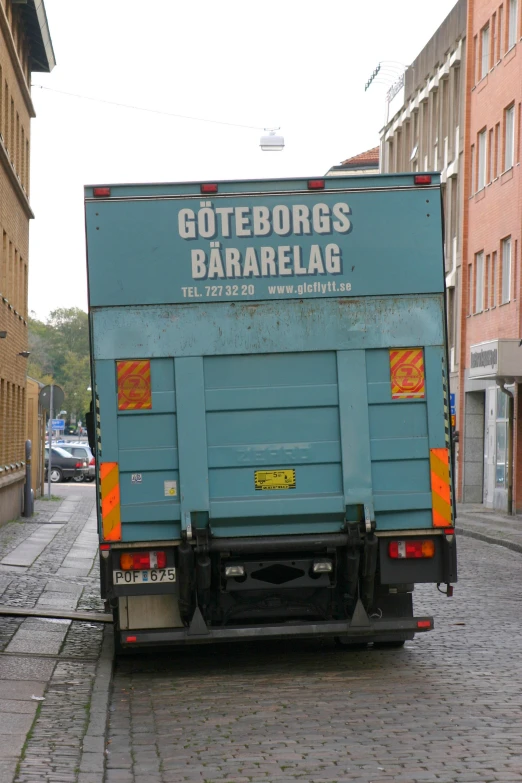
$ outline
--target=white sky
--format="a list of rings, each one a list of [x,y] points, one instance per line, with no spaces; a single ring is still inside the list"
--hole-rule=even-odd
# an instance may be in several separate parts
[[[37,219],[31,222],[29,306],[43,320],[53,308],[77,306],[87,310],[83,213],[83,185],[123,182],[193,181],[323,175],[334,164],[377,145],[384,117],[386,85],[374,84],[366,93],[363,86],[380,60],[411,63],[452,8],[456,0],[320,0],[87,0],[44,0],[58,66],[49,74],[33,74],[33,85],[156,110],[260,127],[280,126],[287,145],[282,153],[261,153],[259,146],[260,131],[191,121],[84,100],[32,87],[37,119],[32,121],[31,203]]]

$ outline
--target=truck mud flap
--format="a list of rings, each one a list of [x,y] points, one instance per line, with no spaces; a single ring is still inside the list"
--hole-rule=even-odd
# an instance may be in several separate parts
[[[205,633],[197,634],[187,628],[118,632],[121,644],[128,652],[132,647],[167,645],[201,644],[234,641],[245,641],[269,639],[324,637],[340,637],[357,642],[377,642],[391,640],[400,636],[411,638],[416,633],[432,630],[434,626],[433,618],[428,616],[379,620],[370,619],[368,624],[355,626],[349,621],[328,621],[313,623],[290,623],[271,625],[239,627],[230,626],[217,628],[207,627]]]

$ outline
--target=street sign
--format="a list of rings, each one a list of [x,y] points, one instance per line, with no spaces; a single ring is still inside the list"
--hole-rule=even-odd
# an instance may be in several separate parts
[[[55,384],[53,387],[53,407],[54,411],[61,411],[64,400],[64,393],[62,388]],[[39,400],[42,407],[45,411],[49,412],[51,399],[51,386],[47,385],[42,388],[39,394]]]
[[[454,430],[456,426],[456,410],[455,393],[450,393],[450,405],[451,425]]]
[[[53,419],[52,422],[52,429],[55,430],[64,430],[65,428],[65,420],[61,419]]]

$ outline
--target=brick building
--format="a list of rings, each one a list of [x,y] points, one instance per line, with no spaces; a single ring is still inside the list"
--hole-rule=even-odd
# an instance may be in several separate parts
[[[30,141],[30,121],[35,115],[30,93],[31,75],[35,71],[48,72],[54,67],[54,57],[43,0],[0,0],[0,522],[18,516],[21,508],[24,471],[26,420],[26,359],[23,355],[28,346],[27,326],[29,221],[33,216],[29,201]]]
[[[411,171],[440,171],[445,219],[444,247],[447,296],[447,325],[450,367],[450,390],[458,400],[461,349],[459,337],[459,320],[464,198],[463,177],[465,98],[466,20],[467,0],[459,0],[438,29],[405,72],[403,77],[389,89],[389,119],[381,131],[381,172],[388,173]]]
[[[465,416],[460,455],[460,495],[465,502],[476,502],[508,512],[522,512],[522,397],[519,384],[522,380],[521,312],[521,238],[522,198],[521,181],[522,17],[520,0],[469,0],[467,31],[469,45],[466,59],[467,105],[464,178],[466,191],[464,225],[461,331],[462,346],[461,387],[461,408]]]

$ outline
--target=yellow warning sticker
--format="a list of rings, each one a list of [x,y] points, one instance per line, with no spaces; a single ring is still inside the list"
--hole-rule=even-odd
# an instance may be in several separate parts
[[[404,349],[390,350],[389,354],[390,358],[390,367],[392,399],[416,399],[425,397],[425,381],[423,348],[412,348],[410,349]]]
[[[284,469],[282,470],[265,470],[255,471],[254,475],[255,479],[255,490],[283,490],[296,488],[295,469]]]

